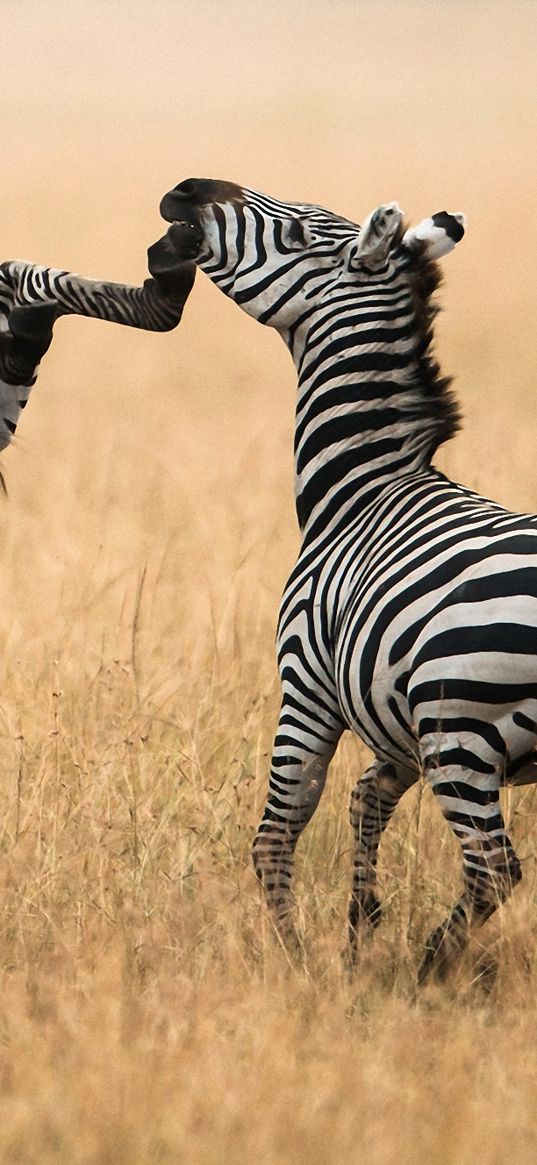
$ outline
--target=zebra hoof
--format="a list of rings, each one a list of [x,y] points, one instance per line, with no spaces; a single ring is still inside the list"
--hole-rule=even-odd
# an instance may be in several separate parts
[[[417,981],[419,986],[423,985],[431,975],[441,982],[445,979],[453,964],[461,953],[466,943],[466,936],[456,932],[448,923],[443,923],[433,931],[426,943],[426,949],[417,974]]]
[[[487,954],[480,957],[474,965],[473,982],[476,986],[480,987],[486,994],[490,993],[495,985],[497,979],[499,968],[498,960],[491,955]]]
[[[340,952],[341,963],[344,974],[352,978],[358,967],[360,959],[360,946],[356,932],[351,938],[350,934],[348,943]]]
[[[173,223],[165,235],[155,243],[148,248],[148,267],[150,272],[154,277],[177,268],[181,264],[192,262],[199,254],[203,238],[201,231],[190,224]]]
[[[151,275],[156,279],[177,269],[179,262],[178,256],[166,234],[160,239],[149,247],[147,251],[148,265],[148,269]]]
[[[382,907],[380,902],[374,893],[369,892],[360,898],[352,898],[349,907],[349,935],[352,942],[352,936],[356,935],[361,924],[365,922],[373,928],[377,927],[381,921],[382,917]]]
[[[164,296],[182,304],[186,301],[194,283],[196,268],[195,263],[190,260],[181,260],[166,235],[148,248],[148,270]]]
[[[362,942],[370,931],[378,926],[382,918],[382,909],[380,901],[372,892],[368,892],[362,899],[352,898],[350,903],[348,917],[348,941],[347,948],[341,953],[347,971],[352,974],[358,965]]]

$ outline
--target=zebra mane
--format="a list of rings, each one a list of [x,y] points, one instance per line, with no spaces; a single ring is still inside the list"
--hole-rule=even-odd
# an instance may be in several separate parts
[[[417,348],[418,373],[417,382],[423,394],[424,409],[431,418],[430,453],[431,458],[439,446],[453,437],[460,428],[462,417],[458,401],[452,389],[453,377],[444,375],[432,349],[434,338],[434,321],[441,309],[434,297],[442,283],[443,276],[437,261],[430,257],[428,245],[425,241],[417,241],[412,244],[408,269],[408,281],[412,296],[419,338]]]

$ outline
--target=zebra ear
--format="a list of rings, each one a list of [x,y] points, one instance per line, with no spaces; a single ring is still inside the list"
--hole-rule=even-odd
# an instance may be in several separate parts
[[[403,237],[403,245],[411,249],[414,242],[427,242],[429,256],[436,259],[450,252],[462,238],[465,232],[466,218],[462,212],[450,213],[446,211],[435,213],[432,217],[424,219],[417,226],[406,231]]]
[[[380,265],[385,262],[394,240],[400,227],[403,215],[396,201],[388,204],[382,204],[371,213],[361,227],[357,247],[354,252],[354,262],[363,263],[371,268]]]

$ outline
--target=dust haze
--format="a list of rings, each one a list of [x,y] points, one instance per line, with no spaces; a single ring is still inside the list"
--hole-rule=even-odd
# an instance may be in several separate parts
[[[292,969],[271,945],[250,870],[249,847],[262,805],[278,697],[272,646],[278,599],[298,546],[292,491],[293,368],[281,340],[239,312],[199,274],[179,329],[162,337],[73,317],[62,319],[12,446],[0,459],[10,498],[1,508],[0,626],[2,658],[1,1011],[5,1065],[0,1084],[0,1149],[5,1161],[171,1163],[352,1164],[364,1150],[370,1165],[533,1160],[535,1121],[535,875],[532,861],[497,938],[508,966],[497,1000],[454,1012],[447,992],[413,1007],[413,969],[420,943],[459,879],[458,855],[428,806],[411,800],[387,840],[382,876],[389,910],[358,986],[346,982],[339,963],[350,869],[346,799],[365,751],[349,744],[335,767],[329,791],[303,846],[298,882],[302,925],[310,938],[305,968]],[[281,197],[316,202],[360,222],[379,202],[397,200],[414,223],[438,209],[464,210],[469,224],[464,243],[445,262],[436,348],[443,369],[453,375],[465,418],[463,432],[440,452],[437,463],[453,477],[514,508],[537,510],[535,375],[536,137],[535,72],[537,9],[532,2],[274,1],[2,0],[2,255],[135,284],[146,278],[146,247],[165,231],[157,207],[164,191],[190,175],[229,179]],[[507,806],[521,853],[535,850],[534,799],[530,789]]]

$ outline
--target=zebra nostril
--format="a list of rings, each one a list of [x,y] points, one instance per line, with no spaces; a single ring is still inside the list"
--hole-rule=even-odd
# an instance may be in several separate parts
[[[192,208],[200,202],[200,181],[196,179],[189,179],[184,181],[164,195],[160,205],[160,213],[165,220],[170,222],[183,220],[189,209],[188,203]]]
[[[192,198],[195,195],[197,184],[195,179],[190,179],[182,182],[174,188],[173,193],[176,197],[187,200]]]

